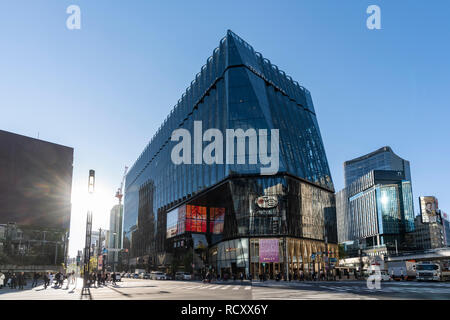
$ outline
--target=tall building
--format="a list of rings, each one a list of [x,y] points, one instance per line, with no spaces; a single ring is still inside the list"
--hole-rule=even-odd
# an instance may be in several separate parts
[[[66,255],[71,211],[71,197],[73,162],[73,148],[68,147],[0,130],[0,265],[19,265],[24,271],[28,265],[37,267],[46,265],[61,266]]]
[[[325,256],[336,257],[337,249],[336,219],[334,189],[311,96],[309,92],[234,33],[229,30],[146,147],[126,176],[124,207],[124,249],[129,249],[127,258],[130,268],[141,266],[175,271],[181,269],[198,273],[208,268],[222,275],[243,272],[255,276],[262,273],[295,272],[302,268],[305,273],[325,268]],[[177,164],[172,161],[174,149],[179,143],[170,138],[176,129],[183,129],[193,137],[194,147],[183,149],[183,162]],[[241,137],[215,144],[214,153],[210,150],[212,137],[202,136],[204,130],[215,128],[214,142],[219,141],[230,130]],[[260,154],[270,144],[271,162]],[[259,163],[255,151],[256,131],[259,137]],[[205,156],[209,150],[213,161],[201,160],[201,150]],[[235,150],[235,141],[242,146],[244,153]],[[275,133],[278,128],[279,146]]]
[[[412,244],[407,242],[404,235],[414,231],[414,214],[412,202],[411,182],[406,180],[403,171],[373,170],[356,180],[346,188],[337,193],[337,208],[338,236],[339,242],[357,241],[367,248],[377,249],[379,253],[387,254],[391,251],[402,249],[411,248]]]
[[[442,248],[446,246],[445,231],[445,224],[438,206],[438,201],[436,197],[432,196],[419,196],[420,215],[417,216],[415,220],[415,227],[414,237],[417,248],[422,250],[431,249]]]
[[[447,213],[443,212],[442,213],[442,219],[444,230],[445,242],[445,246],[450,246],[450,222]]]
[[[409,161],[403,159],[396,155],[388,145],[375,151],[360,157],[345,162],[344,165],[345,186],[347,186],[362,176],[373,170],[385,170],[402,171],[404,172],[405,180],[411,181],[410,165]]]
[[[411,235],[415,228],[413,198],[409,161],[403,159],[396,155],[390,147],[386,146],[368,154],[344,163],[345,188],[336,194],[337,204],[337,215],[338,237],[340,243],[349,242],[357,242],[359,246],[368,249],[375,255],[382,255],[401,250],[411,250],[414,246],[414,241]]]
[[[108,251],[108,265],[114,268],[119,262],[119,252],[114,250],[118,250],[122,248],[123,218],[123,205],[116,205],[111,209],[110,216],[110,231]]]

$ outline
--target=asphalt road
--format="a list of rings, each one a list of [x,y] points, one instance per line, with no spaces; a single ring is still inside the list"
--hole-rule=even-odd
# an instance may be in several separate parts
[[[388,299],[441,299],[450,300],[450,283],[414,282],[383,282],[380,289],[369,289],[365,281],[296,282],[279,282],[271,281],[254,283],[235,281],[206,284],[196,281],[165,281],[134,279],[123,279],[123,281],[113,285],[102,286],[98,288],[94,287],[90,289],[91,296],[83,296],[83,299],[104,300],[122,300],[126,299],[139,300],[256,300],[262,299],[267,300],[277,299],[282,300],[300,300],[319,299],[354,300],[367,299],[371,300]],[[0,300],[54,300],[81,299],[82,280],[78,278],[76,286],[70,285],[66,290],[66,284],[61,288],[47,288],[45,291],[42,285],[31,289],[30,284],[22,291],[6,288],[0,289]]]

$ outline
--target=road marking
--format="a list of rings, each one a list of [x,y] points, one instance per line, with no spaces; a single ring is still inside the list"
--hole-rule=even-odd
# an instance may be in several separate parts
[[[212,290],[220,288],[222,286],[218,285],[220,286],[212,286],[208,289]]]
[[[247,286],[246,288],[245,286],[245,290],[249,290],[253,288],[251,286]]]
[[[239,290],[241,286],[235,286],[237,287],[233,288],[233,290]]]

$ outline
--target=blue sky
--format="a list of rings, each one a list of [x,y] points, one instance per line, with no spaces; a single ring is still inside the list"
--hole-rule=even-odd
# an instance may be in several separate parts
[[[124,165],[131,165],[229,28],[251,44],[254,48],[311,91],[336,190],[343,187],[343,162],[389,144],[398,155],[410,161],[416,213],[419,195],[437,195],[441,209],[450,213],[449,181],[450,135],[448,127],[450,115],[449,2],[445,0],[423,1],[384,1],[380,0],[328,1],[157,1],[57,0],[39,1],[5,0],[0,3],[0,129],[74,147],[73,203],[70,254],[83,247],[85,212],[82,196],[86,189],[88,169],[96,169],[98,196],[102,204],[95,208],[94,228],[108,227],[109,211],[116,202],[114,194],[121,182]],[[372,4],[380,5],[382,30],[367,30],[366,25],[366,8]],[[81,30],[67,30],[66,25],[66,9],[71,3],[81,7]]]

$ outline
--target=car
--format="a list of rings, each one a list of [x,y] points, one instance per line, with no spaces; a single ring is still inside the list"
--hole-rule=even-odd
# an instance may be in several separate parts
[[[134,279],[138,279],[139,278],[139,274],[135,273],[133,276]]]
[[[149,273],[145,273],[143,276],[143,279],[150,279],[151,278]]]
[[[160,271],[152,271],[150,274],[150,279],[155,280],[166,280],[166,276],[165,273],[164,273]]]
[[[191,280],[191,276],[190,273],[186,272],[176,272],[175,277],[176,280]]]
[[[166,272],[165,276],[166,280],[172,280],[172,275],[171,274],[167,274]]]
[[[377,272],[373,271],[369,274],[370,273],[366,273],[365,276],[367,278],[372,275],[379,275],[381,281],[391,281],[392,279],[388,272],[383,270],[382,272],[381,270],[379,274],[377,274]]]

